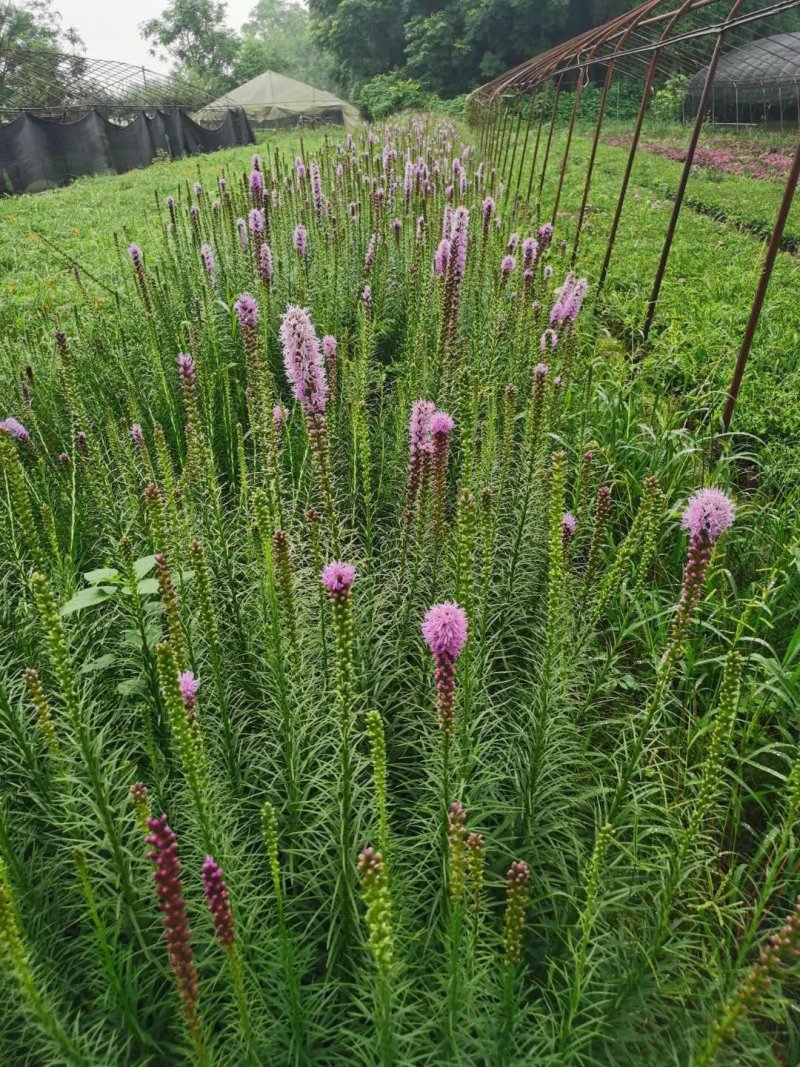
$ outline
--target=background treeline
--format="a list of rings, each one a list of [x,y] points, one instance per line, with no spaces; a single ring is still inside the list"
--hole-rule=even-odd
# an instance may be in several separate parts
[[[227,20],[227,4],[221,0],[169,0],[159,17],[144,22],[140,29],[154,56],[173,63],[175,72],[192,78],[216,95],[269,69],[338,92],[357,103],[366,118],[379,119],[402,108],[429,108],[460,117],[467,93],[496,75],[552,46],[635,7],[639,0],[306,0],[258,0],[243,25],[234,30]],[[23,58],[6,51],[10,48],[71,51],[79,64],[82,44],[75,30],[61,31],[60,17],[47,0],[0,0],[0,101],[31,81]],[[736,29],[736,45],[756,36],[797,29],[796,11]],[[703,62],[704,45],[701,40],[686,57],[685,72],[690,77]],[[626,118],[628,103],[639,96],[635,87],[615,97],[616,117]],[[684,17],[683,29],[708,21],[709,15],[700,10]],[[583,107],[591,118],[591,93]]]

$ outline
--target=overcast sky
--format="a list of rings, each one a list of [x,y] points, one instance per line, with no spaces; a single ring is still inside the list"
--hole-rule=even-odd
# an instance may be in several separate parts
[[[166,70],[171,66],[149,55],[148,46],[139,34],[139,25],[150,18],[159,16],[169,0],[56,0],[55,6],[61,12],[64,26],[75,26],[85,43],[87,56],[91,58],[122,60],[156,70]],[[227,0],[227,20],[232,28],[238,29],[248,16],[255,4],[255,0]]]

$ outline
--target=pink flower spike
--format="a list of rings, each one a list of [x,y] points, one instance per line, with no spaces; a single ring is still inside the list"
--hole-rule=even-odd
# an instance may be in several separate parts
[[[713,487],[697,490],[690,498],[682,515],[682,526],[693,538],[704,532],[713,543],[733,524],[735,516],[735,507],[732,501],[723,491]]]
[[[430,420],[430,431],[433,436],[446,436],[450,434],[455,427],[455,423],[453,419],[447,412],[441,411],[435,411]]]
[[[25,442],[30,444],[31,439],[28,430],[13,415],[0,422],[0,432],[4,433],[13,439]]]
[[[322,348],[326,357],[331,358],[336,355],[337,347],[337,339],[331,335],[325,335],[322,339]]]
[[[426,614],[422,626],[422,635],[434,657],[446,656],[454,660],[460,653],[466,643],[468,631],[468,620],[465,612],[457,603],[448,601],[432,606]]]
[[[179,676],[179,684],[182,698],[185,706],[188,711],[194,710],[197,700],[197,692],[202,681],[195,677],[191,671],[184,671]]]
[[[321,573],[321,581],[329,596],[333,598],[343,598],[349,595],[356,576],[356,568],[351,564],[340,561],[333,561],[325,566]]]
[[[229,949],[235,941],[235,929],[229,893],[220,867],[211,856],[207,856],[203,864],[202,875],[204,890],[211,915],[217,941],[224,948]]]
[[[258,304],[253,296],[245,292],[240,295],[234,304],[234,309],[242,327],[254,329],[258,326],[259,320],[259,309]]]
[[[324,369],[321,345],[307,311],[296,305],[289,305],[283,316],[279,333],[283,350],[284,366],[296,399],[306,415],[320,415],[324,413],[327,401],[328,386]]]
[[[420,399],[413,402],[409,426],[409,445],[412,456],[421,450],[430,442],[431,426],[431,421],[436,409],[432,401]]]

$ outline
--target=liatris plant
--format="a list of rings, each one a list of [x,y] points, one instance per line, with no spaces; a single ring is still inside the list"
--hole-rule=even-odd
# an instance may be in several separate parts
[[[786,958],[800,957],[800,897],[798,897],[794,907],[778,931],[771,936],[758,958],[724,1008],[720,1016],[713,1020],[710,1036],[694,1061],[700,1067],[707,1067],[716,1062],[723,1044],[730,1040],[745,1013],[752,1010],[766,995],[771,984],[779,977]]]
[[[435,404],[431,401],[420,399],[413,403],[408,429],[409,445],[408,479],[404,517],[406,532],[411,528],[416,514],[422,510],[433,447],[431,437],[431,421],[436,409]]]
[[[353,703],[355,692],[355,677],[354,632],[352,604],[352,589],[356,575],[356,568],[351,564],[335,560],[325,566],[321,573],[321,581],[331,605],[332,624],[335,646],[335,674],[340,743],[339,816],[339,845],[344,877],[340,889],[341,933],[344,951],[348,950],[352,928],[353,900],[349,875],[353,836],[352,817],[352,791],[353,787],[352,748]]]
[[[213,857],[207,855],[202,868],[203,888],[213,923],[215,938],[226,954],[230,969],[232,982],[243,1029],[246,1046],[252,1056],[252,1032],[245,993],[241,964],[237,953],[236,932],[230,896],[220,867]]]
[[[525,861],[514,861],[507,872],[507,892],[503,938],[504,962],[507,968],[513,969],[520,963],[522,956],[523,938],[530,877],[530,871]]]
[[[386,744],[382,722],[379,713],[373,710],[367,713],[366,721],[373,772],[378,830],[379,849],[385,866],[388,862],[389,848],[389,830],[387,792],[387,763]]]
[[[376,966],[378,985],[376,1000],[376,1024],[380,1062],[386,1067],[395,1062],[394,1043],[391,1014],[391,987],[390,983],[394,954],[394,936],[393,932],[390,895],[382,855],[368,846],[359,854],[357,867],[366,909],[366,922],[369,935],[369,945]]]
[[[131,785],[129,790],[129,794],[137,822],[142,835],[146,835],[149,830],[149,823],[152,816],[148,789],[143,783],[138,782]]]
[[[327,428],[325,417],[328,389],[320,343],[307,311],[297,306],[291,306],[283,316],[280,331],[286,375],[292,387],[295,398],[303,411],[315,461],[319,493],[324,504],[328,521],[328,533],[334,552],[339,550],[339,529],[334,500]]]
[[[679,602],[673,615],[666,649],[661,659],[654,688],[613,798],[609,814],[610,823],[617,815],[629,782],[638,764],[646,736],[659,709],[667,686],[684,651],[685,644],[704,585],[712,550],[719,538],[733,523],[735,514],[733,503],[727,495],[718,489],[710,488],[697,491],[689,500],[682,517],[682,525],[690,534],[688,555]]]
[[[46,1036],[62,1062],[77,1067],[88,1062],[84,1052],[75,1043],[64,1028],[37,982],[28,957],[19,927],[15,904],[12,894],[5,862],[0,856],[0,948],[3,954],[4,970],[11,982],[19,989],[20,997],[24,1010],[31,1013]]]
[[[759,434],[716,435],[717,346],[706,338],[704,406],[692,390],[661,389],[666,362],[682,381],[681,348],[691,344],[700,302],[710,329],[719,300],[687,302],[676,348],[668,295],[646,374],[627,374],[607,328],[631,294],[609,276],[602,303],[586,300],[587,265],[563,250],[584,187],[566,167],[555,231],[550,224],[561,107],[538,93],[527,116],[507,112],[504,144],[470,145],[445,117],[395,117],[385,126],[275,133],[263,162],[242,151],[196,162],[182,189],[169,166],[159,169],[159,207],[134,264],[103,225],[111,184],[32,202],[8,233],[36,214],[41,233],[66,231],[57,218],[77,199],[91,206],[92,273],[56,274],[39,308],[35,269],[0,310],[0,784],[1,922],[0,1060],[7,1064],[196,1063],[183,1015],[170,1007],[173,980],[130,842],[164,805],[180,826],[182,879],[202,997],[202,1049],[209,1063],[591,1064],[693,1062],[727,1014],[764,938],[796,895],[800,771],[792,704],[798,514],[789,455],[762,418]],[[764,1064],[793,1054],[785,998],[758,994],[725,1032],[717,1060]],[[735,475],[747,504],[733,559],[724,560],[726,504],[694,506],[686,519],[689,563],[671,507],[707,483],[727,492]],[[391,894],[391,963],[381,931],[374,956],[362,913],[382,883]],[[114,230],[136,232],[128,211],[150,179],[132,174],[115,206]],[[504,950],[503,873],[517,853],[530,861],[531,881],[514,868]],[[765,391],[744,384],[736,414],[746,430]],[[612,150],[592,177],[599,204],[616,158]],[[659,214],[635,208],[641,246]],[[70,306],[69,337],[46,322]],[[13,268],[38,252],[17,240]],[[792,286],[776,286],[778,325]],[[530,953],[520,946],[520,914],[530,932]],[[531,136],[513,151],[516,123]],[[536,212],[522,195],[529,176]]]
[[[445,519],[447,488],[447,477],[450,435],[455,427],[454,419],[445,411],[435,411],[431,418],[429,427],[433,446],[432,463],[433,527],[437,540],[443,538],[446,531]]]
[[[530,869],[524,861],[515,861],[510,864],[506,877],[506,901],[504,919],[502,973],[502,998],[500,1028],[497,1044],[500,1062],[505,1062],[514,1034],[518,1013],[516,982],[522,958],[525,925],[529,891]]]
[[[198,1060],[206,1062],[199,1013],[199,985],[191,943],[191,936],[183,893],[180,861],[177,854],[177,840],[165,815],[149,819],[149,833],[145,840],[150,847],[148,855],[154,866],[153,876],[161,910],[168,956],[176,983],[183,1013]]]
[[[730,498],[719,489],[707,488],[698,491],[691,497],[683,514],[682,527],[689,532],[689,548],[680,600],[673,617],[665,662],[672,664],[680,655],[702,591],[713,547],[719,538],[733,523],[735,510]]]
[[[180,764],[192,797],[196,817],[207,848],[211,848],[211,826],[208,807],[207,762],[203,737],[197,719],[197,696],[198,682],[190,672],[180,672],[173,650],[167,642],[156,646],[159,683],[162,699],[168,713],[171,733],[180,757]]]
[[[436,704],[441,739],[442,763],[442,788],[445,807],[449,802],[450,788],[450,749],[456,721],[456,661],[467,640],[468,632],[468,621],[465,611],[455,602],[444,602],[432,606],[425,615],[422,626],[423,638],[433,657],[435,666]]]
[[[31,702],[36,710],[39,727],[52,756],[57,759],[60,753],[59,743],[50,707],[39,675],[35,668],[26,668],[23,675],[23,680]]]

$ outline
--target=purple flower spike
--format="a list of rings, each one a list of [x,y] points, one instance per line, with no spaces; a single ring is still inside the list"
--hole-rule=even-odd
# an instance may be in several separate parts
[[[436,411],[433,415],[430,422],[430,431],[433,437],[435,438],[449,435],[455,427],[455,423],[452,417],[447,413],[443,411]]]
[[[201,258],[206,272],[209,277],[213,276],[214,266],[214,256],[212,248],[208,244],[204,243],[201,247],[200,252]]]
[[[263,243],[260,250],[260,271],[262,279],[267,285],[271,282],[273,274],[273,267],[272,252],[269,244]]]
[[[356,568],[351,564],[340,561],[333,561],[325,566],[321,573],[321,581],[328,595],[333,599],[348,599],[356,576]]]
[[[409,426],[409,439],[410,451],[413,456],[430,443],[431,427],[431,421],[436,409],[432,401],[421,399],[413,402]]]
[[[446,741],[451,737],[455,722],[455,688],[456,682],[455,661],[465,645],[468,634],[468,621],[465,611],[454,602],[444,602],[432,606],[425,615],[422,626],[423,639],[432,653],[435,662],[436,704],[440,729]]]
[[[562,517],[561,525],[562,543],[562,547],[565,554],[567,553],[571,542],[576,532],[578,524],[577,518],[570,512],[565,512]]]
[[[301,259],[306,258],[308,241],[307,230],[303,224],[298,224],[293,231],[292,243],[294,247]]]
[[[535,265],[539,251],[539,244],[534,237],[526,237],[522,243],[523,261],[523,266],[525,270],[532,269]]]
[[[211,915],[217,940],[224,949],[230,949],[235,940],[235,929],[229,893],[220,867],[211,856],[207,856],[203,865],[202,874],[204,890]]]
[[[447,272],[451,256],[451,243],[449,239],[443,238],[440,242],[437,248],[434,259],[434,271],[437,277],[444,276]]]
[[[195,709],[197,700],[197,693],[201,683],[201,680],[195,677],[191,671],[183,671],[179,677],[179,684],[182,698],[187,711],[192,711]]]
[[[307,311],[296,305],[289,305],[282,319],[279,335],[283,349],[284,366],[295,397],[306,415],[321,415],[325,411],[328,390],[320,342]]]
[[[482,203],[482,211],[483,229],[484,235],[488,234],[491,219],[495,209],[495,201],[491,196],[487,196]]]
[[[4,420],[0,421],[0,431],[6,434],[13,439],[20,441],[26,444],[31,444],[31,438],[27,429],[14,416],[10,416]]]
[[[258,304],[254,297],[248,293],[242,293],[234,303],[234,309],[238,317],[239,321],[241,327],[253,329],[257,327],[259,322],[259,309]]]
[[[257,167],[251,172],[249,181],[250,189],[254,202],[260,203],[262,201],[264,192],[264,179],[263,174]]]
[[[245,251],[249,245],[249,239],[247,225],[243,217],[236,220],[236,225],[241,246]]]
[[[735,507],[730,498],[722,491],[716,488],[710,487],[699,490],[690,497],[682,518],[682,528],[687,530],[692,538],[697,537],[704,532],[713,544],[733,523],[735,516]]]
[[[457,603],[448,601],[432,606],[425,615],[422,627],[423,637],[432,654],[436,657],[448,657],[453,660],[457,658],[466,643],[468,632],[468,620],[465,612]]]
[[[150,833],[145,839],[151,850],[148,854],[154,865],[153,877],[159,901],[159,908],[163,914],[163,925],[169,960],[178,988],[188,1023],[193,1032],[198,1032],[197,1008],[199,996],[199,985],[191,945],[191,938],[181,877],[181,867],[177,852],[177,841],[174,833],[168,824],[166,814],[157,818],[151,818],[148,822]]]
[[[322,339],[322,348],[324,353],[327,358],[331,358],[335,356],[337,349],[337,339],[331,335],[325,335]]]
[[[514,271],[516,264],[515,256],[509,254],[504,257],[501,263],[501,275],[505,280]]]
[[[196,371],[192,357],[186,353],[179,353],[177,360],[178,370],[182,385],[188,389],[193,390],[196,384]]]
[[[135,423],[130,426],[130,435],[134,445],[141,450],[144,446],[144,440],[143,431],[141,425],[137,423]]]
[[[261,237],[264,233],[266,222],[264,212],[258,208],[253,208],[248,215],[248,223],[251,234],[255,237]]]

